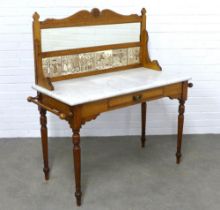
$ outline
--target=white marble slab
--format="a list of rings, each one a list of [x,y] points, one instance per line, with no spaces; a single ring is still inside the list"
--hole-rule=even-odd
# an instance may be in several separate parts
[[[54,87],[53,92],[37,85],[31,86],[36,90],[71,106],[85,103],[107,98],[144,90],[150,89],[183,81],[191,80],[191,77],[185,74],[175,73],[170,74],[162,71],[156,71],[141,67],[124,71],[120,71],[85,77],[78,78],[55,82],[53,83]]]

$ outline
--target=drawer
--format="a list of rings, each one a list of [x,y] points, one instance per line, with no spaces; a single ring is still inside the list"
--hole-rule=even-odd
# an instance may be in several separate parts
[[[108,106],[110,107],[114,107],[126,104],[129,104],[133,102],[133,100],[132,95],[128,95],[124,96],[121,96],[113,98],[108,100]]]
[[[110,108],[122,106],[130,105],[144,101],[156,98],[163,96],[163,89],[161,88],[155,88],[157,89],[153,89],[145,91],[133,93],[128,95],[115,97],[108,100],[108,107]]]

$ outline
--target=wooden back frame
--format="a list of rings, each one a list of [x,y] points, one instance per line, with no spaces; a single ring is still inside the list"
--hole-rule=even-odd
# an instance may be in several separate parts
[[[141,11],[141,15],[134,14],[128,15],[122,15],[110,10],[106,9],[101,11],[95,8],[90,11],[84,10],[78,12],[66,18],[60,19],[47,19],[43,21],[39,21],[40,15],[36,12],[34,13],[33,18],[33,39],[34,49],[35,71],[35,83],[49,90],[54,90],[52,83],[54,81],[63,80],[72,78],[92,75],[119,70],[124,70],[137,67],[144,67],[156,70],[161,70],[161,68],[156,60],[152,61],[150,59],[147,46],[148,40],[148,34],[146,30],[146,11],[144,7]],[[68,27],[100,25],[117,24],[122,24],[124,23],[140,23],[140,42],[133,42],[117,44],[96,46],[92,47],[80,48],[75,49],[59,50],[54,51],[42,52],[41,43],[41,29]],[[75,74],[65,75],[53,78],[45,78],[42,67],[42,59],[48,57],[68,55],[106,50],[113,49],[129,48],[130,47],[140,47],[140,63],[124,66],[116,67],[100,71],[94,71]]]

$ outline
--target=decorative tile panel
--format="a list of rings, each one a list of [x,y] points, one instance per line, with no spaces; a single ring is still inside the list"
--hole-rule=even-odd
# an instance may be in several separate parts
[[[131,64],[139,63],[140,61],[140,48],[138,47],[133,47],[135,48],[130,48],[126,49],[128,50],[128,61],[127,63],[128,65]]]
[[[103,70],[111,68],[129,65],[136,64],[140,62],[139,57],[140,51],[140,47],[132,47],[134,48],[117,49],[101,51],[85,53],[78,54],[74,55],[60,56],[47,58],[43,58],[43,70],[46,77],[54,77],[71,74],[88,72],[98,70]]]
[[[95,57],[95,53],[91,52],[93,53],[83,53],[78,55],[79,59],[79,64],[80,68],[79,72],[86,72],[94,70],[96,65],[95,63],[96,61]]]
[[[112,55],[112,66],[115,67],[120,66],[124,66],[128,64],[128,49],[115,49],[117,50],[113,50]]]
[[[101,51],[95,52],[96,65],[95,68],[96,70],[100,70],[105,69],[112,68],[112,50],[108,50],[104,51]]]

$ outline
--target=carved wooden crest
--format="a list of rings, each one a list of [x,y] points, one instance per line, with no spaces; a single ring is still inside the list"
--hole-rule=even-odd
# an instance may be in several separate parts
[[[141,16],[137,15],[138,14],[125,15],[119,14],[111,10],[107,9],[105,9],[101,11],[99,9],[95,8],[90,11],[86,10],[82,10],[68,17],[61,19],[46,19],[45,21],[41,21],[40,24],[42,29],[48,28],[61,27],[79,26],[98,25],[103,24],[101,25],[108,24],[131,23],[134,22],[141,22]]]

